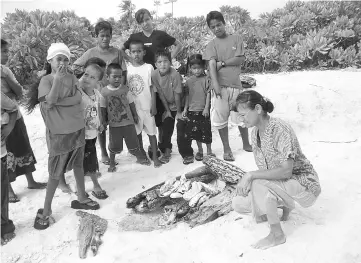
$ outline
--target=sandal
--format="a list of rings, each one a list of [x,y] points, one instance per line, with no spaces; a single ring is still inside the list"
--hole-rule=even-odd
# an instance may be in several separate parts
[[[106,192],[105,190],[100,190],[102,191],[98,192],[93,191],[91,192],[94,197],[101,200],[107,199],[109,197]]]
[[[20,200],[17,195],[15,195],[10,197],[9,198],[9,203],[15,203],[20,202]]]
[[[37,212],[36,219],[35,217],[34,224],[34,228],[38,230],[43,230],[47,229],[50,225],[50,216],[43,216],[43,209],[39,209]]]
[[[224,153],[223,158],[226,162],[227,161],[231,162],[235,161],[235,159],[232,152],[228,152],[230,153]]]
[[[199,152],[197,152],[195,156],[195,160],[200,161],[204,160],[203,159],[203,153]]]
[[[194,161],[194,157],[192,156],[188,156],[183,159],[183,164],[187,165],[193,163]]]
[[[97,210],[101,207],[100,206],[97,202],[92,200],[93,199],[88,198],[84,203],[81,203],[81,202],[77,200],[73,200],[71,203],[71,208],[75,209],[92,210]]]
[[[14,239],[16,235],[13,231],[12,233],[7,233],[1,236],[1,246],[5,245],[13,239]]]
[[[171,158],[171,156],[168,156],[164,155],[160,157],[159,160],[162,164],[165,164],[169,162]]]
[[[47,183],[37,183],[38,186],[29,187],[27,188],[33,190],[36,189],[45,189],[47,187]]]

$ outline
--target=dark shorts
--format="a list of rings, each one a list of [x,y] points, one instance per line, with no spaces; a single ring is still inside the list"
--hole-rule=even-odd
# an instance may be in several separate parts
[[[188,112],[187,116],[189,120],[186,124],[185,133],[187,138],[191,140],[195,140],[199,142],[207,144],[211,144],[212,142],[212,135],[210,118],[205,118],[202,114],[202,112]]]
[[[118,154],[122,152],[123,150],[123,140],[124,140],[129,151],[134,150],[139,148],[139,143],[136,131],[135,126],[134,124],[125,126],[117,127],[109,127],[109,143],[108,148],[110,152],[114,154]]]
[[[96,146],[96,142],[97,138],[95,138],[93,139],[85,140],[86,144],[85,143],[84,156],[83,166],[84,170],[84,174],[87,175],[90,173],[95,173],[99,171],[99,165],[97,155]]]
[[[84,146],[77,148],[67,153],[50,157],[49,155],[48,164],[48,170],[50,178],[53,179],[59,180],[60,176],[65,173],[69,171],[74,169],[74,167],[81,167],[83,166],[84,154]]]
[[[155,93],[156,95],[156,102],[157,114],[153,117],[155,117],[155,122],[157,127],[160,127],[162,124],[162,116],[165,110],[162,102],[157,92]]]

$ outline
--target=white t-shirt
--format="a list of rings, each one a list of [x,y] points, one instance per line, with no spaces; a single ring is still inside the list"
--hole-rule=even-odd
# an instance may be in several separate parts
[[[151,85],[151,76],[154,69],[151,64],[145,63],[141,66],[136,67],[130,64],[127,69],[127,78],[129,89],[134,99],[135,107],[136,105],[137,110],[143,110],[147,111],[151,109],[152,104],[151,89],[150,91]]]
[[[94,89],[94,95],[89,96],[82,90],[81,89],[82,97],[82,101],[81,105],[84,110],[85,128],[85,139],[89,140],[92,139],[96,138],[98,134],[98,130],[100,126],[100,103],[102,96],[98,90]]]

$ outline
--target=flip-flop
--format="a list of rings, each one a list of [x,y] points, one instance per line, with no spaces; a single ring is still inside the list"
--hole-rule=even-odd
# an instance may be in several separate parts
[[[45,216],[45,217],[42,215],[43,211],[43,209],[39,209],[37,212],[36,219],[35,217],[34,224],[34,228],[38,230],[43,230],[47,229],[50,225],[50,216]]]
[[[97,210],[101,207],[100,206],[97,202],[92,200],[92,199],[89,198],[85,201],[87,202],[81,203],[81,202],[77,200],[73,200],[71,203],[71,208],[75,209],[92,210]]]
[[[45,189],[47,187],[47,183],[36,183],[40,186],[36,187],[29,187],[27,188],[33,190],[36,189]]]
[[[15,196],[9,197],[9,203],[15,203],[20,202],[20,200],[17,195],[13,195]]]
[[[200,161],[204,160],[203,159],[203,153],[197,152],[195,156],[195,160]]]
[[[114,167],[110,167],[108,168],[108,172],[112,173],[116,171],[117,169],[117,168],[115,165]]]
[[[99,192],[91,191],[93,192],[91,192],[93,196],[97,198],[98,199],[103,200],[108,198],[109,197],[106,192],[107,191],[103,190]]]
[[[102,163],[106,165],[110,165],[110,160],[108,161],[101,161]],[[115,163],[115,165],[118,165],[119,164],[116,160]]]
[[[159,158],[159,161],[163,164],[165,164],[169,162],[171,158],[171,156],[167,156],[163,155],[163,156]]]
[[[3,235],[2,234],[1,240],[1,244],[2,246],[5,245],[13,239],[14,239],[16,235],[13,231],[12,233],[7,233]]]
[[[192,156],[188,156],[183,159],[183,164],[187,165],[193,163],[194,161],[194,157]]]
[[[249,152],[253,152],[253,150],[252,149],[248,150],[249,149],[243,149],[244,151]]]
[[[228,152],[230,153],[224,153],[223,158],[226,162],[227,161],[231,162],[235,161],[235,159],[232,152]]]
[[[143,165],[150,166],[151,165],[151,161],[147,158],[143,158],[145,159],[137,160],[136,163]]]

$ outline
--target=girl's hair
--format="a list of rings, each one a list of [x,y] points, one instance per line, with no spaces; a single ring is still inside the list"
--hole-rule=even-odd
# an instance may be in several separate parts
[[[149,10],[148,10],[144,8],[140,9],[135,13],[135,18],[137,23],[140,24],[142,23],[144,19],[144,15],[147,14],[151,19],[152,17],[152,16]]]
[[[28,90],[26,98],[26,101],[24,105],[25,108],[28,113],[28,114],[32,112],[39,103],[38,96],[38,89],[41,79],[41,77],[37,82],[31,85]],[[43,70],[46,70],[45,76],[51,73],[52,72],[51,65],[46,61],[44,65]]]
[[[200,54],[194,54],[187,58],[186,73],[188,74],[190,69],[192,65],[199,65],[204,68],[205,68],[206,64],[206,61],[202,59],[202,55]]]
[[[171,55],[171,54],[168,50],[164,49],[165,50],[160,50],[155,53],[155,60],[156,62],[159,57],[164,57],[168,58],[169,61],[172,62]]]
[[[267,112],[270,113],[274,110],[274,106],[272,102],[266,98],[264,97],[259,93],[253,90],[248,90],[239,94],[236,100],[236,106],[237,108],[239,104],[246,104],[248,109],[254,110],[256,105],[258,104],[262,107],[263,111],[267,113]]]

